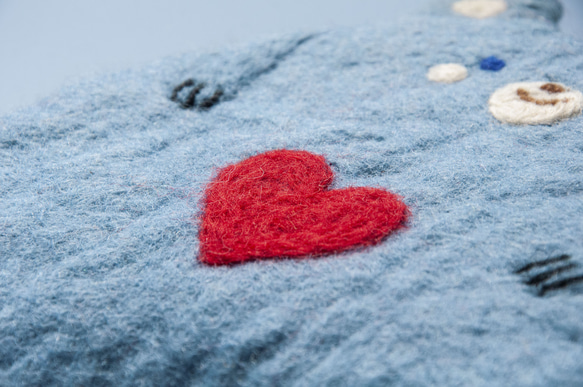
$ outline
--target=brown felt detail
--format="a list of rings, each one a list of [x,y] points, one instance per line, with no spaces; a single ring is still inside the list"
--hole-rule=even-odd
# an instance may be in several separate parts
[[[548,83],[541,86],[540,89],[552,94],[556,93],[560,93],[565,92],[565,88],[557,84],[552,83]]]
[[[529,92],[521,88],[517,89],[517,94],[520,98],[521,100],[534,103],[537,105],[555,105],[560,101],[557,99],[547,100],[543,100],[537,99],[532,97]]]

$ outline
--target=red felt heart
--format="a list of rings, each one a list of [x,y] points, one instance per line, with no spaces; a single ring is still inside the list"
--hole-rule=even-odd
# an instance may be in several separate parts
[[[323,157],[304,151],[277,150],[261,154],[221,169],[216,177],[207,187],[204,202],[205,207],[200,232],[200,260],[211,265],[229,264],[254,259],[315,256],[343,251],[351,248],[375,244],[404,224],[410,211],[398,196],[382,189],[364,187],[329,190],[334,174]]]

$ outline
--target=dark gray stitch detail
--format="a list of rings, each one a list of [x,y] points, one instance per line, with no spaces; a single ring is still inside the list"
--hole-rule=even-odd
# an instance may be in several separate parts
[[[205,83],[201,82],[198,83],[192,78],[186,80],[174,87],[170,96],[170,100],[179,104],[181,108],[188,109],[196,108],[201,111],[207,111],[221,102],[225,100],[229,100],[235,97],[240,88],[248,86],[254,81],[262,76],[270,73],[274,70],[300,47],[318,35],[312,34],[300,39],[291,47],[284,51],[276,54],[271,62],[262,68],[253,70],[243,74],[235,82],[235,87],[229,92],[229,96],[225,95],[223,88],[219,85],[211,96],[204,99],[197,104],[196,99],[197,95],[206,87]],[[183,99],[180,98],[180,94],[183,90],[187,90],[191,88],[187,96]]]
[[[526,285],[538,287],[538,296],[542,297],[548,292],[561,289],[566,288],[570,285],[583,282],[583,275],[562,278],[552,282],[547,282],[551,279],[559,276],[563,273],[565,273],[577,268],[579,265],[576,263],[568,263],[558,267],[557,264],[563,263],[571,259],[570,255],[564,254],[559,256],[554,257],[543,260],[532,262],[519,268],[514,271],[515,274],[524,274],[538,268],[545,268],[543,272],[538,273],[523,281]]]

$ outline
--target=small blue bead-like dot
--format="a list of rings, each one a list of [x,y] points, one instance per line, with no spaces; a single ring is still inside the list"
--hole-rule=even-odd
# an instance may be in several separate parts
[[[486,58],[481,61],[480,67],[482,70],[497,71],[498,71],[505,67],[506,63],[502,60],[494,56],[489,56],[491,57]]]

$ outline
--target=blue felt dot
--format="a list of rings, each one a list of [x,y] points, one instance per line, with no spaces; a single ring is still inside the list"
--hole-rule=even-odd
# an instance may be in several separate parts
[[[491,56],[486,58],[481,61],[480,67],[482,70],[497,71],[498,71],[505,67],[506,63],[502,60],[494,56]]]

